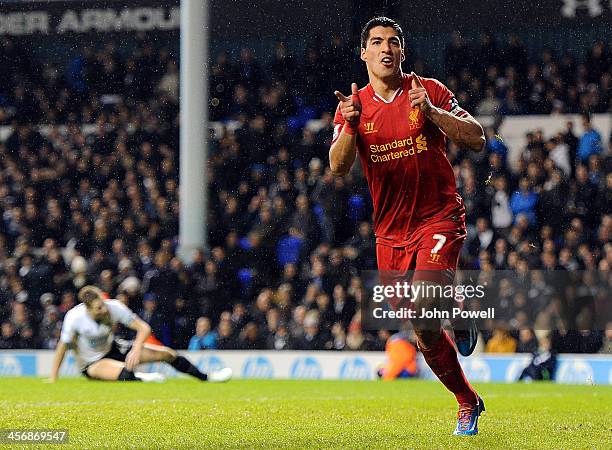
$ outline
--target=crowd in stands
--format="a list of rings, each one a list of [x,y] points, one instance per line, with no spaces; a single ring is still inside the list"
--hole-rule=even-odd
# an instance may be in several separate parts
[[[477,45],[465,41],[459,33],[454,32],[445,52],[446,84],[456,95],[460,103],[477,115],[497,115],[579,113],[600,113],[612,111],[612,48],[609,42],[599,41],[587,48],[583,57],[578,59],[570,53],[551,48],[544,49],[538,60],[531,60],[525,47],[517,36],[511,35],[504,46],[490,33],[482,33]]]
[[[359,62],[341,37],[298,58],[282,42],[276,45],[272,62],[265,66],[246,48],[235,61],[224,53],[217,55],[210,72],[211,119],[239,123],[210,135],[208,236],[210,251],[195,251],[192,262],[184,263],[176,256],[178,228],[178,65],[170,51],[139,40],[129,53],[110,42],[98,48],[82,48],[82,54],[62,66],[32,60],[27,50],[7,38],[0,40],[0,62],[15,69],[0,72],[0,125],[11,125],[12,132],[0,146],[0,348],[54,348],[65,312],[75,305],[78,289],[91,283],[124,302],[149,323],[160,342],[181,349],[317,349],[383,350],[390,331],[369,332],[362,327],[359,311],[367,294],[360,272],[376,268],[375,239],[370,221],[372,208],[365,181],[358,167],[344,178],[333,178],[326,162],[332,132],[333,88],[348,84],[348,74],[338,70],[337,60]],[[608,290],[612,260],[612,152],[584,114],[585,133],[576,133],[571,123],[559,125],[558,134],[546,139],[542,130],[530,130],[517,168],[508,165],[506,144],[494,128],[487,128],[487,151],[476,155],[449,144],[448,157],[454,167],[458,189],[466,204],[468,236],[459,264],[463,269],[511,271],[519,282],[497,279],[495,285],[504,311],[494,322],[481,323],[486,351],[536,351],[542,331],[550,332],[555,352],[612,352],[612,323],[596,323]],[[538,61],[531,61],[516,38],[498,50],[492,36],[484,35],[478,48],[471,48],[456,34],[446,52],[447,83],[467,110],[475,114],[586,113],[610,111],[610,48],[596,42],[580,62],[547,50]],[[558,294],[546,280],[548,271],[579,273],[573,292]],[[311,119],[321,119],[322,126],[316,133],[304,125]]]

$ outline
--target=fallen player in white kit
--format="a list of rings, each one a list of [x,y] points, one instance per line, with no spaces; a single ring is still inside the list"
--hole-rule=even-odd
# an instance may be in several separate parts
[[[164,377],[158,373],[133,372],[138,364],[153,362],[166,362],[179,371],[193,376],[203,381],[220,382],[230,380],[233,370],[227,368],[208,374],[202,373],[188,360],[169,347],[148,344],[144,342],[152,332],[149,325],[118,300],[104,300],[101,290],[94,286],[85,286],[79,292],[78,297],[81,303],[67,312],[63,324],[60,339],[57,346],[49,381],[56,382],[66,352],[69,347],[74,349],[77,363],[85,376],[91,379],[111,381],[163,381]],[[137,332],[135,339],[132,343],[120,343],[114,339],[113,327],[116,323],[120,323]]]

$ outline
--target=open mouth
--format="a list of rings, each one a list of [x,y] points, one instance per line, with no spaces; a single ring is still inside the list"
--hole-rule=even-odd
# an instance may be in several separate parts
[[[381,64],[386,67],[392,67],[393,65],[393,58],[389,57],[386,57],[381,60]]]

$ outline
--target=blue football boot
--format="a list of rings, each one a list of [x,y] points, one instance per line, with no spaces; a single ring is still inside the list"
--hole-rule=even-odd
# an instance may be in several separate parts
[[[478,403],[474,406],[465,404],[460,406],[458,413],[458,419],[456,428],[453,434],[460,436],[469,436],[478,434],[478,419],[481,413],[486,410],[483,400],[478,395]]]

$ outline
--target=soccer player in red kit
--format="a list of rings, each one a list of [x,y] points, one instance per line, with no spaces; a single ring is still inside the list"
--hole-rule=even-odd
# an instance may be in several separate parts
[[[373,199],[378,271],[415,271],[413,279],[425,284],[449,284],[454,277],[460,251],[466,236],[464,204],[456,189],[453,170],[446,156],[446,137],[465,148],[481,151],[485,142],[482,126],[459,105],[452,92],[437,80],[402,73],[401,64],[405,57],[403,32],[397,22],[385,17],[377,17],[366,23],[361,36],[361,58],[366,64],[370,83],[360,90],[354,82],[351,87],[352,94],[349,98],[336,91],[339,102],[334,121],[335,127],[330,153],[330,166],[334,175],[341,176],[348,173],[358,153]],[[412,321],[421,351],[427,363],[438,378],[456,397],[460,407],[455,435],[472,435],[478,433],[477,422],[485,405],[466,379],[459,363],[455,347],[437,319]],[[419,295],[413,302],[416,311],[440,308],[440,299]],[[456,336],[458,346],[463,355],[471,353],[476,342],[473,329],[461,344]]]

